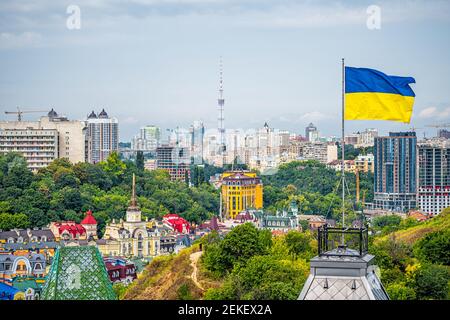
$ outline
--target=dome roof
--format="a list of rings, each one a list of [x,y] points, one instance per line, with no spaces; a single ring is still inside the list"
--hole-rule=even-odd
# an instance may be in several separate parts
[[[48,117],[50,118],[54,118],[59,116],[58,115],[54,109],[52,108],[48,113]]]
[[[97,223],[96,219],[94,218],[91,210],[90,210],[86,212],[86,214],[85,218],[81,221],[81,225],[96,225]]]
[[[97,118],[97,116],[93,110],[88,116],[88,120],[89,119]]]
[[[108,115],[104,109],[101,109],[103,110],[99,113],[98,117],[101,118],[108,118]]]

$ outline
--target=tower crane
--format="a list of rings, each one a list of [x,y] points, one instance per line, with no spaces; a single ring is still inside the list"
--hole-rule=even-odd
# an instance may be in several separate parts
[[[16,114],[19,122],[22,121],[22,114],[27,113],[39,113],[50,112],[47,110],[22,110],[18,107],[17,106],[17,111],[5,111],[5,114]]]
[[[426,125],[426,127],[441,128],[450,128],[450,123],[443,123],[445,124],[440,124]]]
[[[450,128],[450,123],[443,123],[441,124],[436,124],[426,125],[426,127],[430,127],[438,129],[439,128]],[[438,130],[438,134],[439,136],[439,131],[441,130]]]

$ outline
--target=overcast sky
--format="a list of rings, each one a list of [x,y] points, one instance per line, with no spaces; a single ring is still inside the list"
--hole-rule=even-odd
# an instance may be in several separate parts
[[[0,119],[12,119],[3,112],[20,106],[26,109],[47,109],[51,107],[73,119],[83,119],[93,109],[98,111],[102,108],[120,120],[121,141],[128,141],[144,124],[155,124],[163,127],[188,126],[195,120],[203,120],[208,128],[217,127],[217,97],[219,56],[224,57],[225,127],[230,128],[261,127],[266,120],[270,126],[302,133],[309,122],[313,122],[324,135],[340,135],[341,57],[345,57],[347,65],[374,68],[393,75],[412,76],[418,82],[412,86],[417,96],[411,125],[389,122],[347,121],[347,133],[373,126],[384,132],[450,121],[450,1],[413,0],[395,1],[193,0],[59,0],[19,1],[1,0],[0,8]],[[381,29],[371,30],[366,26],[368,5],[377,4],[381,10]],[[72,4],[79,6],[81,13],[81,29],[67,29],[67,7]],[[436,129],[426,128],[427,135],[435,135]],[[28,114],[24,119],[36,119],[38,114]]]

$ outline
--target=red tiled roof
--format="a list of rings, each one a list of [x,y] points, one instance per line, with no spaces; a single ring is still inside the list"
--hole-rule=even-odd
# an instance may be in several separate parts
[[[183,232],[183,225],[188,233],[190,230],[190,225],[188,221],[176,214],[168,214],[163,216],[163,219],[172,226],[173,229],[179,232]]]
[[[94,218],[91,210],[90,210],[86,212],[86,216],[85,217],[81,222],[82,226],[83,224],[88,225],[92,225],[97,224],[97,222],[95,218]]]
[[[64,231],[67,231],[73,235],[74,236],[78,235],[77,234],[81,235],[86,233],[86,231],[84,227],[76,224],[77,225],[61,225],[58,230],[61,235]]]

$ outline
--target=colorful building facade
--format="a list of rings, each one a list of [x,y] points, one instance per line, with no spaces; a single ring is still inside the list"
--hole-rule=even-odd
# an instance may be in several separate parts
[[[233,219],[241,212],[248,209],[261,209],[263,206],[263,186],[260,178],[254,172],[244,171],[231,171],[227,172],[224,172],[221,177],[221,192],[224,217],[229,217]]]

